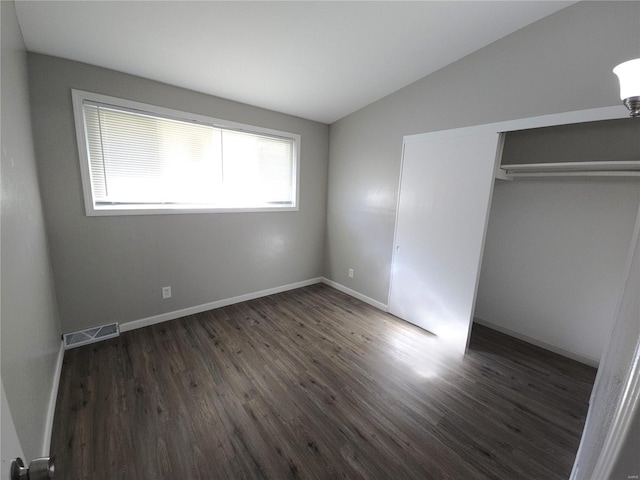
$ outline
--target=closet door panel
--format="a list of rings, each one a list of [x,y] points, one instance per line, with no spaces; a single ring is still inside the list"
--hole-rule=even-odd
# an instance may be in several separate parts
[[[389,312],[436,335],[449,344],[448,349],[462,353],[466,350],[472,319],[489,209],[494,180],[499,133],[456,136],[435,135],[431,138],[405,143],[402,168],[389,302]]]

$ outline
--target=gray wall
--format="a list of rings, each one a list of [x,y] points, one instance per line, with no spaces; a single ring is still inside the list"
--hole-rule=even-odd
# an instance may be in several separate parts
[[[322,276],[328,155],[328,126],[97,67],[38,54],[28,54],[34,135],[57,293],[63,331],[67,332],[111,322],[127,322]],[[94,217],[85,217],[71,100],[71,88],[79,89],[244,123],[301,134],[300,185],[300,210],[296,212],[190,214]],[[172,299],[161,300],[161,287],[171,285]]]
[[[638,23],[640,19],[640,2],[581,2],[514,33],[331,125],[331,136],[325,260],[325,276],[378,302],[387,303],[402,139],[405,135],[619,104],[617,79],[610,70],[618,63],[638,56]],[[603,290],[606,300],[617,294],[625,252],[610,252],[598,245],[581,245],[581,259],[595,258],[594,265],[605,265],[604,276],[612,282],[590,286],[588,292]],[[500,282],[488,283],[483,275],[478,303],[487,306],[482,313],[489,322],[499,313],[503,296]],[[621,215],[611,223],[621,229],[613,233],[616,245],[628,243],[633,219]],[[485,257],[484,266],[490,261],[499,263],[498,269],[515,274],[512,266],[501,257]],[[583,301],[600,302],[601,297],[590,298],[586,295],[578,299],[568,299],[563,311],[570,310]],[[545,204],[527,206],[536,216]],[[563,321],[556,311],[545,313],[559,323]],[[490,230],[489,237],[500,237],[502,232]],[[355,270],[354,279],[347,277],[350,266]],[[610,320],[611,311],[607,318],[590,319],[585,322]],[[502,327],[516,331],[517,325],[506,324]],[[568,193],[558,201],[572,202]],[[598,311],[607,311],[610,305],[599,305]],[[539,339],[553,345],[555,338]],[[544,305],[548,299],[539,296],[538,301]],[[621,190],[628,191],[628,186],[619,184]],[[579,351],[586,357],[592,353]]]
[[[475,314],[485,324],[592,365],[598,365],[608,335],[622,284],[622,275],[640,199],[640,181],[635,180],[581,179],[518,180],[511,182],[496,181],[486,241]]]
[[[42,455],[48,447],[45,443],[45,425],[54,378],[57,355],[61,344],[60,331],[36,169],[29,111],[27,63],[23,40],[17,21],[13,2],[1,1],[1,67],[2,73],[1,96],[1,130],[2,146],[1,169],[1,296],[0,302],[1,342],[1,370],[2,382],[23,451],[28,459]],[[3,441],[3,459],[5,445]]]

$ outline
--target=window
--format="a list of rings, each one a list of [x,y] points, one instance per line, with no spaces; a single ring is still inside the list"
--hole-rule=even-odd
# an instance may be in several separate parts
[[[115,215],[236,211],[297,210],[299,135],[244,125],[81,91],[72,90],[86,211],[87,215]]]

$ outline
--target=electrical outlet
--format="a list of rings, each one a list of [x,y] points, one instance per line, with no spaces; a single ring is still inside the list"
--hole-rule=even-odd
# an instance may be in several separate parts
[[[165,299],[171,298],[172,295],[171,290],[171,286],[165,286],[167,287],[162,287],[162,298]]]
[[[353,278],[354,276],[354,270],[353,268],[349,268],[348,273],[349,278]]]

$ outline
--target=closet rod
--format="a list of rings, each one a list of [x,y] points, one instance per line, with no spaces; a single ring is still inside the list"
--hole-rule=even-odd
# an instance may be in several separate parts
[[[551,177],[640,177],[640,171],[617,171],[613,170],[607,171],[596,171],[590,170],[588,171],[550,171],[528,172],[513,172],[505,171],[504,176],[500,176],[496,178],[508,180],[518,178]]]

